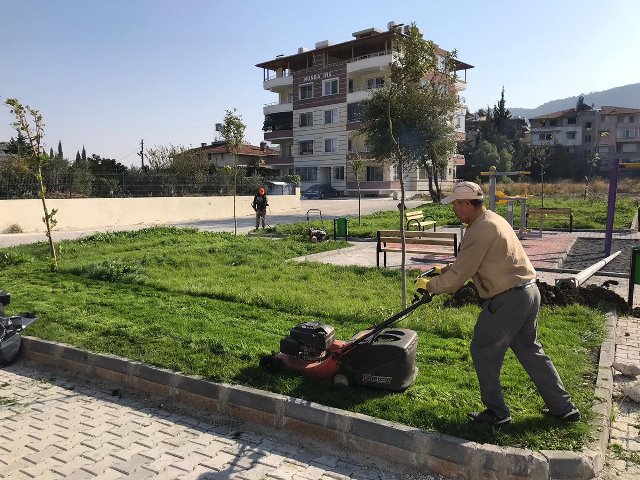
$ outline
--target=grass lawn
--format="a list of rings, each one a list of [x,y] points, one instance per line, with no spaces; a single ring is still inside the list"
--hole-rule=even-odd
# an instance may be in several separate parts
[[[315,320],[335,326],[337,338],[348,339],[356,332],[382,320],[400,310],[400,273],[396,271],[285,261],[296,256],[344,246],[343,242],[310,243],[291,238],[276,240],[199,232],[189,229],[161,228],[129,232],[97,234],[82,240],[60,243],[60,272],[48,272],[47,246],[43,243],[0,250],[0,286],[13,294],[7,313],[33,311],[39,318],[29,329],[28,334],[96,351],[114,354],[217,381],[244,384],[475,441],[540,449],[580,449],[591,437],[587,422],[567,425],[541,417],[542,400],[511,353],[503,368],[503,384],[515,423],[501,430],[469,423],[465,413],[482,408],[468,347],[478,308],[447,309],[440,296],[400,324],[419,333],[417,361],[420,372],[417,382],[404,393],[387,393],[363,388],[341,389],[330,384],[289,374],[271,375],[258,368],[259,357],[279,348],[279,341],[297,322]],[[539,336],[579,407],[589,420],[594,391],[595,361],[603,334],[603,313],[574,306],[560,309],[542,309]]]
[[[598,229],[602,230],[606,229],[607,207],[607,197],[593,195],[585,199],[574,196],[545,196],[544,204],[545,208],[572,208],[574,217],[573,229]],[[362,222],[358,226],[357,213],[348,220],[349,237],[370,238],[375,238],[376,231],[387,229],[399,229],[398,211],[385,211],[360,217]],[[614,229],[628,229],[640,205],[640,196],[621,196],[617,198],[614,225]],[[425,204],[420,207],[410,211],[421,209],[426,215],[433,216],[436,220],[438,226],[449,225],[459,225],[460,223],[453,213],[450,205],[434,204]],[[305,236],[307,232],[307,221],[295,224],[277,225],[273,229],[279,233]],[[548,219],[544,223],[544,228],[569,228],[569,218]],[[535,207],[541,207],[541,201],[539,197],[535,197],[528,200],[528,205]],[[517,205],[514,216],[514,226],[519,228],[520,220],[520,209]],[[497,204],[497,212],[506,218],[506,204]],[[329,234],[333,235],[333,221],[325,219],[325,226]],[[320,227],[320,222],[310,218],[312,226]],[[529,227],[535,230],[540,226],[535,220]],[[484,205],[488,205],[487,199]]]

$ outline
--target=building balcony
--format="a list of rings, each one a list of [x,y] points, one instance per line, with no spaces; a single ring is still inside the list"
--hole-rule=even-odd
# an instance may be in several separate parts
[[[351,59],[347,63],[347,73],[357,72],[359,73],[381,71],[384,67],[388,68],[392,60],[392,56],[391,52],[378,52]]]
[[[293,167],[294,161],[292,156],[281,156],[277,157],[268,157],[264,159],[264,165],[272,167]]]
[[[265,132],[264,135],[264,140],[268,141],[277,140],[284,140],[293,138],[293,130],[275,130],[277,131]]]
[[[354,89],[350,90],[347,94],[347,103],[355,103],[360,102],[366,100],[370,98],[373,91],[377,89],[382,87],[377,87],[375,88],[366,88]]]
[[[263,107],[263,111],[264,115],[276,113],[287,112],[293,112],[293,106],[292,102],[275,102],[273,103],[267,104]]]
[[[285,87],[293,87],[293,76],[290,74],[283,76],[275,76],[264,81],[263,84],[263,88],[266,90],[271,90],[276,91]]]

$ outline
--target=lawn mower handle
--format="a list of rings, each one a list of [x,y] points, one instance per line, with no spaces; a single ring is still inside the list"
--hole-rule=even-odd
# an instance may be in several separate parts
[[[342,357],[354,349],[360,343],[374,335],[391,326],[407,316],[419,307],[431,301],[433,296],[429,292],[421,291],[422,297],[416,297],[410,306],[377,325],[373,326],[371,330],[364,335],[349,343],[340,353]]]

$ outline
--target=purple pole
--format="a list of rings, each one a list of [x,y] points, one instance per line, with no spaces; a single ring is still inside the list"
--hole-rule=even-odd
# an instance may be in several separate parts
[[[614,159],[611,165],[608,198],[608,203],[607,220],[605,236],[605,243],[604,247],[605,251],[605,257],[609,256],[611,252],[612,237],[614,221],[617,188],[617,184],[619,165],[619,159]]]

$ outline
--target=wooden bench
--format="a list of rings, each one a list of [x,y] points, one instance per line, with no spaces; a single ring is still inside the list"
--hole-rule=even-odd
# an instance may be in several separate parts
[[[568,217],[569,221],[569,231],[572,232],[573,220],[572,208],[552,208],[532,207],[528,207],[526,212],[527,222],[527,227],[529,223],[529,217],[537,218],[540,222],[540,230],[542,231],[543,222],[547,219],[564,219]]]
[[[406,225],[406,229],[409,230],[412,225],[415,225],[419,231],[424,231],[425,227],[429,227],[433,226],[434,232],[436,231],[436,221],[435,217],[431,216],[425,216],[423,212],[419,210],[415,211],[406,211],[405,214]],[[426,220],[426,218],[430,218],[434,220]]]
[[[405,231],[405,241],[406,247],[405,252],[412,253],[432,255],[457,256],[458,250],[458,235],[455,233],[411,231],[412,232]],[[376,261],[379,269],[380,252],[384,255],[384,266],[386,268],[387,252],[402,252],[402,244],[399,230],[384,230],[377,232]],[[451,247],[451,251],[444,249],[434,249],[433,246],[444,247]]]

